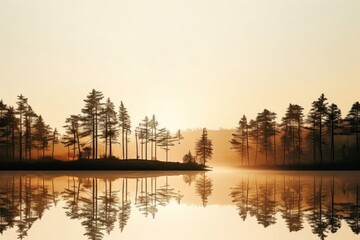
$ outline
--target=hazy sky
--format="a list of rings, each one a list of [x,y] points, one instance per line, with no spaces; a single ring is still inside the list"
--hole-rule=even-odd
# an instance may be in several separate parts
[[[118,105],[122,99],[129,110],[134,126],[146,115],[156,114],[162,127],[168,127],[173,130],[179,128],[207,127],[212,129],[235,127],[243,113],[252,118],[266,107],[282,117],[289,103],[297,103],[309,110],[311,102],[323,93],[346,114],[354,101],[360,101],[360,0],[354,0],[235,0],[231,1],[191,0],[143,0],[107,0],[103,1],[79,0],[0,0],[0,98],[10,105],[15,105],[17,95],[21,93],[26,96],[35,111],[42,114],[46,122],[52,126],[60,128],[70,114],[80,113],[85,96],[94,88],[101,91]]]

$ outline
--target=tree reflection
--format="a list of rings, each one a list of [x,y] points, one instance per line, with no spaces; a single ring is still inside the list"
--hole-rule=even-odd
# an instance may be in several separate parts
[[[122,232],[128,221],[130,217],[131,209],[131,202],[128,198],[128,179],[122,179],[121,201],[121,204],[119,208],[119,227],[121,231]]]
[[[351,204],[349,204],[348,209],[348,214],[345,218],[346,222],[347,222],[351,229],[355,234],[359,234],[360,232],[360,210],[359,187],[359,183],[356,183],[355,192],[355,201]]]
[[[302,206],[302,189],[301,184],[300,177],[294,178],[290,177],[287,181],[284,176],[283,185],[283,190],[281,196],[283,203],[281,210],[282,216],[285,220],[290,232],[294,231],[298,231],[303,228],[303,224],[302,217],[303,219]]]
[[[100,208],[99,207],[100,217],[100,221],[106,232],[108,235],[114,229],[114,225],[117,219],[117,210],[116,206],[118,202],[118,199],[116,194],[117,193],[112,190],[112,181],[110,180],[105,179],[104,182],[104,187],[105,191],[104,191],[102,196],[98,197],[101,201]]]
[[[268,182],[268,179],[266,178],[265,184],[260,185],[259,188],[259,195],[258,193],[259,199],[258,198],[259,206],[259,210],[257,214],[258,223],[266,227],[276,222],[275,213],[276,202],[275,198],[276,194],[276,189],[275,184]]]
[[[60,201],[67,218],[79,220],[84,229],[86,238],[93,240],[102,239],[106,234],[110,234],[115,231],[123,232],[131,217],[133,206],[137,208],[143,216],[155,218],[163,207],[176,202],[180,204],[183,198],[179,190],[171,186],[171,177],[151,177],[133,178],[127,177],[116,179],[88,177],[62,177],[63,184],[59,184],[58,188],[54,185],[57,181],[53,177],[35,176],[30,174],[22,176],[17,175],[13,176],[4,175],[0,176],[0,233],[2,234],[12,227],[16,233],[19,240],[27,237],[29,231],[37,220],[43,218],[45,213]],[[338,232],[344,223],[350,227],[354,234],[360,234],[360,201],[359,184],[357,179],[324,175],[315,177],[284,175],[280,177],[273,175],[246,174],[239,175],[239,182],[230,189],[230,195],[240,217],[244,221],[253,218],[264,228],[270,227],[278,221],[278,217],[283,218],[290,233],[303,229],[305,225],[310,226],[312,233],[321,239],[325,239],[328,235]],[[213,191],[213,180],[204,173],[198,174],[190,174],[182,177],[186,185],[194,181],[195,194],[200,197],[203,206],[207,207],[209,198]]]
[[[239,216],[245,221],[247,217],[247,214],[249,210],[249,176],[248,174],[245,181],[242,175],[241,183],[237,186],[233,188],[230,194],[230,196],[233,198],[232,203],[233,201],[236,205],[239,212]]]
[[[196,193],[201,197],[202,203],[203,206],[206,207],[208,202],[208,198],[212,193],[213,188],[213,184],[211,178],[207,177],[205,173],[201,173],[203,174],[200,174],[199,178],[196,179],[196,183],[195,187],[196,189]]]
[[[165,178],[165,184],[158,188],[157,177],[147,178],[142,178],[140,181],[140,195],[135,195],[138,196],[136,199],[138,210],[143,213],[146,217],[150,214],[154,219],[158,210],[158,206],[165,206],[169,204],[172,199],[176,200],[179,204],[183,196],[178,192],[173,188],[169,185],[168,175]]]
[[[306,219],[311,228],[311,231],[321,239],[325,239],[329,233],[336,233],[341,227],[342,220],[345,220],[355,234],[359,234],[360,230],[360,225],[359,188],[358,183],[343,179],[337,179],[333,177],[314,177],[310,182],[307,177],[305,182],[300,176],[284,176],[280,179],[267,177],[259,178],[256,174],[253,178],[248,174],[243,174],[238,184],[233,187],[230,194],[241,219],[246,220],[249,215],[256,218],[259,224],[266,228],[276,222],[276,213],[279,212],[285,221],[290,232],[294,231],[298,231],[304,228],[304,222]]]

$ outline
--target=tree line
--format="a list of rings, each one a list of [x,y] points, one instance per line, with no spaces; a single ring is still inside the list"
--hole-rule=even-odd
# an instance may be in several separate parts
[[[45,152],[51,145],[51,157],[54,158],[54,146],[59,142],[59,134],[56,128],[52,129],[49,125],[45,123],[43,117],[35,112],[29,103],[28,99],[22,95],[17,96],[16,108],[6,105],[1,99],[0,104],[0,136],[1,158],[16,160],[17,159],[21,160],[26,159],[34,159],[33,152],[37,150],[37,158],[45,158]]]
[[[321,94],[319,98],[312,102],[310,112],[305,116],[303,107],[296,104],[290,104],[286,110],[285,114],[280,123],[276,121],[277,114],[267,109],[257,114],[256,118],[249,121],[245,115],[239,121],[235,133],[232,134],[231,144],[231,148],[237,151],[241,158],[241,165],[246,165],[250,166],[259,165],[299,165],[311,163],[315,165],[323,165],[325,159],[329,159],[326,164],[337,164],[355,162],[360,165],[359,137],[360,129],[360,104],[357,100],[344,118],[341,111],[336,104],[328,102],[324,94]]]
[[[53,129],[45,123],[41,115],[36,114],[29,103],[28,99],[21,95],[17,96],[16,108],[7,105],[0,101],[0,136],[1,158],[14,161],[16,160],[33,159],[32,152],[37,149],[39,153],[37,158],[45,158],[50,145],[52,145],[51,158],[54,158],[55,144],[61,143],[68,149],[68,159],[78,159],[87,158],[91,159],[106,158],[113,158],[114,144],[121,144],[121,159],[129,159],[129,151],[128,144],[130,141],[130,135],[135,132],[136,159],[154,160],[158,160],[157,150],[160,148],[166,152],[166,161],[168,161],[168,154],[171,148],[176,142],[180,143],[183,138],[182,134],[179,129],[174,135],[166,128],[160,128],[155,115],[150,118],[146,115],[136,128],[132,127],[129,113],[122,101],[117,111],[114,104],[109,97],[103,102],[104,96],[102,92],[93,89],[84,100],[84,106],[81,110],[81,114],[72,114],[66,118],[64,128],[65,134],[60,137],[57,128]],[[104,145],[105,152],[100,157],[99,148],[100,143]],[[118,139],[121,134],[121,143]]]

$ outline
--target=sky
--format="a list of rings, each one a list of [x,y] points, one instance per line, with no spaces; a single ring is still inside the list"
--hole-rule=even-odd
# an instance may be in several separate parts
[[[179,1],[163,0],[133,0],[129,1],[113,0],[100,1],[90,0],[36,0],[32,1],[16,0],[0,0],[0,97],[7,105],[15,105],[17,95],[22,94],[29,99],[30,106],[52,127],[61,128],[70,114],[80,113],[86,96],[94,87],[114,102],[117,108],[122,100],[128,109],[135,127],[145,116],[155,114],[161,127],[166,127],[172,130],[205,127],[212,129],[234,128],[244,113],[250,120],[265,108],[277,113],[279,122],[289,103],[302,105],[307,113],[312,102],[324,93],[331,103],[337,104],[345,116],[353,103],[360,100],[360,1],[356,0],[272,0],[183,0]]]

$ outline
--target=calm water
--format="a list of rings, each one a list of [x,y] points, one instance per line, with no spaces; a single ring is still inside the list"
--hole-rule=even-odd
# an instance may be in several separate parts
[[[319,173],[319,172],[288,173],[215,168],[213,172],[203,173],[150,172],[144,173],[133,172],[119,173],[114,172],[94,173],[45,172],[41,173],[31,172],[23,173],[11,172],[2,172],[0,176],[0,239],[52,239],[207,239],[355,239],[359,239],[360,225],[359,189],[360,177],[358,173],[340,172]]]

